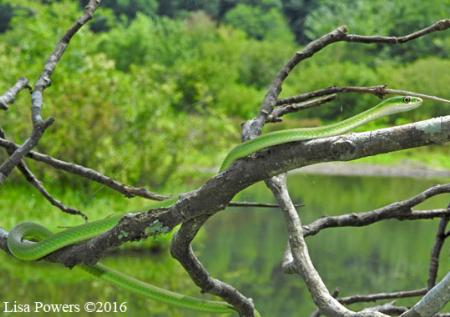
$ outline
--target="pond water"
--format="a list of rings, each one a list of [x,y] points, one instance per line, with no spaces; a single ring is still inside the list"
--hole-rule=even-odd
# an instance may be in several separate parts
[[[298,276],[282,274],[280,264],[287,238],[282,215],[278,209],[234,208],[215,215],[200,234],[194,245],[195,250],[212,275],[231,284],[253,299],[263,316],[308,316],[314,308],[304,284]],[[438,220],[406,221],[391,220],[359,228],[337,228],[325,230],[307,240],[313,262],[330,290],[340,288],[340,296],[407,289],[422,288],[426,283],[428,262],[437,226]],[[36,301],[47,303],[81,304],[81,312],[67,313],[74,316],[212,316],[176,309],[149,300],[143,299],[93,278],[75,269],[71,271],[60,266],[46,263],[21,263],[1,253],[0,258],[0,302],[32,304]],[[302,220],[305,225],[321,216],[370,210],[414,195],[434,184],[442,183],[447,180],[422,180],[399,178],[292,175],[289,179],[289,185],[293,199],[306,205],[300,209]],[[160,252],[123,252],[105,259],[103,263],[156,285],[199,297],[198,292],[178,263],[171,259],[166,249]],[[88,301],[127,302],[127,313],[83,313],[83,304]],[[271,194],[261,182],[242,193],[237,199],[265,202],[274,202]],[[450,201],[450,195],[446,194],[430,199],[419,208],[445,208]],[[439,277],[443,276],[450,268],[449,244],[443,250]],[[31,316],[48,316],[60,314],[48,314],[41,312]],[[148,242],[133,247],[148,247]],[[412,301],[399,301],[398,304],[410,304]],[[15,312],[4,316],[18,316]]]

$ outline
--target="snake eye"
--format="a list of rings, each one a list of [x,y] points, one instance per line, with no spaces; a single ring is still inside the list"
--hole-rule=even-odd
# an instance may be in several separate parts
[[[403,98],[403,102],[406,103],[410,103],[411,101],[411,97],[407,96]]]

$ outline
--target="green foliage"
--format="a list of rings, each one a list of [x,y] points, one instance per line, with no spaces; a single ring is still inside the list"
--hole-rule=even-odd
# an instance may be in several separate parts
[[[259,7],[254,7],[243,4],[239,4],[228,12],[225,16],[224,22],[236,28],[242,29],[249,35],[257,39],[277,40],[288,43],[292,41],[293,37],[283,16],[280,11],[274,8],[269,10],[265,10]]]
[[[112,9],[102,9],[98,12],[110,22],[102,33],[94,33],[86,27],[77,33],[54,73],[52,86],[45,92],[44,115],[56,117],[56,122],[40,142],[39,149],[55,156],[91,167],[126,182],[161,187],[183,185],[188,189],[191,180],[198,175],[198,170],[207,167],[215,170],[230,147],[239,140],[239,123],[255,114],[268,86],[277,72],[297,49],[280,10],[301,10],[293,1],[252,1],[239,2],[228,1],[196,2],[189,7],[182,1],[168,1],[178,8],[185,8],[182,18],[148,17],[155,6],[146,1],[107,2]],[[283,88],[283,97],[333,85],[372,85],[386,83],[391,87],[413,90],[448,98],[448,77],[449,61],[433,51],[438,48],[444,51],[450,49],[450,38],[445,31],[441,34],[429,36],[433,44],[425,49],[421,40],[410,44],[414,54],[422,54],[413,62],[384,58],[388,52],[378,48],[342,43],[329,47],[303,63],[289,77]],[[41,72],[44,62],[65,30],[81,12],[75,1],[46,1],[19,0],[14,2],[2,1],[1,5],[13,5],[23,13],[14,15],[9,24],[10,29],[0,35],[0,65],[7,65],[0,74],[0,92],[9,88],[19,76],[25,76],[33,82]],[[334,103],[287,117],[287,125],[299,126],[289,118],[309,118],[312,123],[319,117],[325,122],[347,117],[368,108],[378,102],[377,97],[347,93],[339,97]],[[18,143],[23,142],[30,132],[29,112],[30,98],[24,91],[7,113],[1,113],[3,126],[8,136]],[[407,32],[429,23],[438,12],[428,8],[427,19],[413,20],[403,28],[401,19],[382,24],[379,30],[375,21],[368,21],[366,30],[361,17],[354,16],[355,31],[376,32]],[[372,124],[372,128],[389,123],[447,114],[441,104],[427,102],[416,111]],[[307,21],[310,32],[322,32],[336,20],[320,19],[315,12]],[[73,182],[75,178],[49,169],[37,169],[39,176]],[[327,12],[339,5],[323,0],[316,12]],[[354,8],[371,17],[372,4],[362,6],[363,0]],[[138,9],[134,18],[126,12],[133,5],[144,5],[149,11]],[[394,14],[385,5],[380,8],[380,21]],[[210,17],[224,13],[227,24],[217,24]],[[352,17],[351,9],[342,7],[342,17]],[[119,6],[126,8],[116,21]],[[199,7],[206,12],[190,12]]]
[[[104,2],[104,6],[112,9],[112,10],[117,17],[124,16],[129,19],[135,18],[138,12],[148,15],[154,15],[157,9],[158,5],[156,0],[112,0]]]
[[[442,97],[450,100],[450,92],[448,88],[450,81],[450,72],[446,71],[450,68],[450,60],[432,57],[420,59],[407,65],[396,66],[393,72],[392,67],[387,65],[379,69],[380,77],[380,82],[389,82],[392,86],[412,91],[419,91],[431,95]],[[416,119],[445,115],[449,115],[448,107],[446,104],[429,101],[425,101],[423,106],[411,113],[409,117]]]
[[[305,24],[307,36],[312,39],[322,35],[341,25],[347,25],[352,33],[371,35],[375,34],[400,36],[427,26],[440,19],[448,18],[450,0],[432,0],[428,1],[416,0],[400,0],[387,2],[382,0],[360,0],[356,1],[350,0],[341,1],[321,0],[319,6],[308,15]],[[402,62],[413,60],[425,55],[448,56],[437,41],[449,36],[445,34],[437,34],[425,37],[414,43],[414,50],[410,44],[402,46],[377,47],[376,54],[385,53],[384,57],[395,58]]]
[[[366,65],[347,62],[323,64],[315,61],[309,61],[304,68],[296,71],[289,77],[287,86],[282,95],[288,96],[298,94],[303,91],[308,91],[315,90],[331,86],[344,86],[348,85],[363,86],[369,86],[378,82],[378,77],[374,70]],[[344,94],[339,97],[337,102],[317,108],[302,112],[299,116],[303,117],[319,117],[325,121],[329,121],[338,118],[344,118],[365,110],[379,102],[373,97],[368,95]]]
[[[282,0],[283,12],[287,20],[292,31],[295,35],[297,42],[303,44],[308,42],[309,38],[306,36],[304,24],[307,16],[318,5],[319,1],[313,0]]]

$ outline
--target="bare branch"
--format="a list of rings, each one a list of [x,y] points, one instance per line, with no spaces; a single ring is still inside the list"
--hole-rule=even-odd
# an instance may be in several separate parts
[[[399,315],[408,309],[405,307],[394,306],[394,301],[392,302],[391,302],[376,306],[367,308],[362,311],[365,312],[369,312],[367,313],[374,312],[380,312],[385,314],[389,314],[389,316],[395,316]]]
[[[321,162],[334,161],[347,161],[372,155],[432,144],[444,143],[450,141],[450,116],[445,116],[400,126],[361,133],[354,133],[333,137],[321,138],[303,142],[292,142],[278,145],[256,153],[251,158],[247,158],[236,161],[224,174],[229,175],[234,175],[234,170],[240,170],[247,174],[251,173],[245,168],[252,168],[251,174],[256,173],[262,177],[267,178],[277,174],[301,167]]]
[[[404,220],[421,220],[439,218],[450,215],[450,211],[446,209],[422,210],[413,210],[409,212],[404,212],[400,209],[393,208],[394,215],[384,214],[379,218],[376,214],[376,210],[367,212],[347,214],[339,216],[324,217],[317,220],[308,225],[304,225],[304,233],[306,237],[314,235],[324,229],[342,227],[355,227],[366,226],[381,221],[389,219]]]
[[[240,201],[238,202],[231,202],[227,205],[230,207],[250,207],[269,208],[279,208],[281,207],[277,204],[260,203],[250,202]],[[296,204],[294,206],[296,207],[300,207],[304,205],[302,204]]]
[[[431,255],[429,267],[428,282],[428,289],[431,289],[435,285],[439,267],[439,258],[444,242],[446,238],[445,233],[446,227],[450,220],[450,214],[449,215],[442,217],[439,223],[438,229],[436,234],[435,243],[432,250]],[[450,204],[447,209],[450,212]]]
[[[274,174],[266,173],[267,178],[273,177],[266,181],[266,185],[270,188],[282,207],[288,224],[289,242],[283,261],[283,269],[289,272],[293,269],[301,274],[317,306],[321,312],[329,316],[387,316],[375,311],[364,311],[357,313],[351,312],[334,299],[329,293],[310,260],[306,244],[303,237],[303,230],[300,219],[290,199],[285,180],[285,174],[273,178]],[[435,31],[443,30],[450,27],[450,20],[442,20],[425,29],[400,37],[367,37],[356,35],[347,35],[346,27],[340,27],[316,40],[308,44],[303,50],[296,53],[279,72],[271,84],[262,103],[257,117],[244,123],[242,127],[242,139],[246,140],[254,138],[261,133],[262,128],[267,121],[276,117],[270,117],[273,112],[284,81],[292,70],[303,60],[310,57],[329,44],[340,41],[346,41],[368,43],[390,43],[395,44],[405,42]],[[341,143],[347,148],[345,156],[353,157],[355,145],[347,140]],[[325,151],[330,159],[336,159],[335,153],[340,151],[330,151],[323,148],[317,152]],[[280,163],[277,175],[287,171]],[[439,125],[439,132],[443,132],[441,122],[436,122],[436,126]],[[289,156],[289,149],[284,153],[284,157]],[[301,155],[308,156],[307,152],[303,151]],[[263,174],[267,166],[259,171]],[[282,150],[279,146],[273,151]],[[267,150],[268,157],[272,152]],[[290,156],[291,161],[297,158]],[[240,165],[237,162],[234,166]]]
[[[146,227],[156,220],[171,228],[181,223],[205,214],[211,215],[225,208],[235,195],[249,186],[257,182],[296,168],[323,161],[342,160],[351,160],[360,157],[420,146],[434,143],[444,139],[450,139],[450,116],[447,116],[402,126],[362,133],[354,133],[350,135],[311,140],[312,141],[283,144],[261,152],[253,158],[240,160],[233,165],[230,169],[210,179],[198,189],[183,195],[181,199],[171,207],[160,212],[152,210],[151,214],[143,213],[128,216],[117,226],[109,232],[76,246],[71,246],[59,251],[54,256],[58,261],[69,266],[82,262],[88,264],[99,259],[106,250],[132,240],[142,238]],[[129,233],[128,238],[117,239],[121,230]],[[433,133],[440,130],[439,134]]]
[[[434,196],[447,193],[450,193],[450,184],[444,184],[431,187],[411,198],[398,202],[393,203],[388,205],[371,211],[365,212],[347,214],[336,216],[321,218],[308,225],[304,226],[304,236],[316,235],[320,230],[332,227],[355,226],[365,226],[380,221],[388,219],[410,220],[421,219],[428,219],[437,217],[441,217],[446,215],[450,215],[450,210],[445,209],[426,211],[413,211],[411,208]]]
[[[241,316],[246,317],[254,317],[254,309],[253,302],[248,298],[241,294],[238,290],[223,282],[211,277],[208,272],[195,255],[191,247],[191,243],[201,226],[205,223],[209,216],[202,216],[183,223],[178,232],[173,236],[171,247],[171,253],[173,257],[179,261],[196,285],[204,292],[210,293],[219,296],[229,303],[234,306]]]
[[[76,215],[80,215],[87,222],[88,218],[85,214],[78,210],[70,207],[65,206],[62,202],[50,195],[43,185],[35,176],[23,161],[20,161],[17,167],[21,173],[22,173],[26,180],[40,192],[52,205],[58,208],[62,211],[69,214]],[[13,153],[13,150],[9,148],[5,148],[7,153],[10,155]],[[5,138],[4,132],[0,127],[0,137]]]
[[[302,50],[297,52],[284,66],[278,73],[272,82],[260,107],[259,115],[254,119],[247,121],[243,127],[243,132],[244,140],[255,137],[260,134],[262,128],[277,102],[277,99],[281,91],[282,84],[292,70],[302,61],[310,57],[332,43],[343,41],[365,43],[375,43],[398,44],[407,42],[433,32],[442,31],[450,28],[450,19],[437,21],[428,27],[404,36],[397,37],[393,36],[364,36],[351,34],[347,34],[347,29],[344,25],[339,27],[318,39],[311,42]]]
[[[8,90],[2,95],[0,95],[0,109],[4,110],[8,110],[10,104],[14,103],[16,96],[19,92],[25,88],[27,88],[31,90],[31,87],[30,87],[27,79],[22,77],[17,81],[15,85]]]
[[[84,213],[77,209],[70,207],[65,206],[61,201],[53,197],[46,189],[43,185],[34,175],[29,169],[24,162],[20,162],[17,166],[28,182],[38,190],[50,203],[52,205],[64,212],[68,214],[81,216],[86,222],[88,218]]]
[[[356,303],[367,302],[372,302],[380,300],[405,298],[421,296],[427,293],[426,287],[421,289],[407,291],[389,292],[383,293],[379,293],[364,295],[356,295],[345,297],[338,298],[338,301],[342,303],[347,305]]]
[[[270,86],[260,107],[259,115],[254,119],[246,122],[243,127],[243,132],[244,140],[252,138],[260,134],[261,130],[276,103],[278,97],[281,91],[282,84],[292,70],[303,60],[313,55],[329,44],[339,41],[342,36],[347,31],[345,27],[340,27],[335,30],[308,44],[302,51],[298,51],[284,66],[278,73]]]
[[[415,305],[409,310],[402,314],[401,317],[429,317],[433,316],[445,305],[450,301],[450,271],[441,281],[425,294],[425,296]]]
[[[314,302],[319,309],[321,313],[331,317],[349,317],[347,316],[361,317],[365,316],[369,317],[387,316],[378,312],[360,312],[356,313],[349,310],[336,300],[329,292],[322,280],[319,274],[312,263],[306,243],[303,237],[303,231],[300,218],[293,204],[289,195],[286,183],[286,176],[283,174],[266,181],[267,186],[271,189],[281,207],[286,220],[289,239],[289,243],[293,260],[293,265],[295,269],[302,277],[312,297]]]
[[[32,100],[31,115],[33,127],[31,135],[0,167],[0,183],[1,185],[15,166],[19,164],[22,159],[30,150],[36,146],[46,129],[53,123],[54,119],[51,118],[44,120],[41,115],[43,103],[43,91],[51,84],[51,76],[56,67],[56,66],[66,49],[72,37],[85,23],[91,19],[94,12],[100,4],[101,0],[90,0],[85,9],[84,15],[77,20],[57,44],[54,50],[45,64],[44,69],[36,83],[32,95]]]
[[[349,42],[370,43],[374,43],[397,44],[404,43],[418,38],[433,32],[443,31],[450,28],[450,19],[442,19],[425,28],[409,34],[402,36],[396,37],[398,36],[365,36],[353,34],[349,34],[344,36],[344,40]]]
[[[35,151],[30,151],[27,155],[27,157],[39,162],[44,163],[54,168],[86,178],[106,186],[120,193],[129,198],[136,197],[146,198],[152,200],[161,201],[169,198],[169,196],[152,192],[144,188],[123,184],[95,170],[73,163],[60,160],[48,155]],[[278,208],[278,204],[273,204],[250,202],[241,201],[243,202],[230,202],[227,206],[234,207],[250,207],[273,208]],[[0,136],[0,146],[10,150],[14,150],[18,148],[18,145]],[[302,204],[296,204],[296,208]]]
[[[162,195],[148,191],[147,189],[135,187],[121,183],[92,169],[73,163],[60,160],[44,154],[34,151],[30,151],[26,156],[32,159],[46,164],[54,168],[80,176],[104,185],[130,198],[137,196],[152,200],[156,200],[160,201],[168,198],[168,196]],[[14,150],[18,149],[19,146],[12,142],[3,138],[0,138],[0,146],[3,147]]]
[[[293,104],[306,101],[315,98],[329,95],[333,94],[344,93],[365,93],[372,94],[380,98],[390,94],[401,95],[407,95],[421,97],[421,98],[439,102],[450,103],[450,100],[445,99],[438,97],[415,92],[404,90],[395,89],[391,89],[387,88],[387,85],[378,85],[376,86],[365,87],[361,86],[334,86],[301,94],[296,96],[280,99],[277,101],[276,106],[281,106]]]
[[[323,104],[331,101],[335,99],[336,94],[331,94],[333,95],[328,95],[323,97],[319,97],[315,99],[309,100],[305,102],[300,103],[288,104],[274,109],[267,119],[267,122],[276,122],[281,121],[281,117],[286,114],[303,110],[319,106]]]

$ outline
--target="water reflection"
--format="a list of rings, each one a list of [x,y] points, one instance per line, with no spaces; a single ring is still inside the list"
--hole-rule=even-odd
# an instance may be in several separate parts
[[[213,275],[235,286],[252,298],[264,316],[308,316],[313,309],[309,295],[299,277],[282,274],[280,264],[286,241],[285,223],[278,209],[234,208],[214,216],[200,234],[194,246],[200,258]],[[340,288],[342,296],[360,293],[390,291],[423,287],[426,282],[427,266],[438,221],[398,221],[392,220],[361,228],[327,229],[307,240],[314,263],[330,290]],[[165,305],[140,298],[84,274],[46,263],[22,263],[1,253],[0,258],[0,283],[5,286],[0,289],[0,301],[35,302],[81,304],[88,301],[128,302],[127,316],[210,316],[171,308]],[[413,195],[440,181],[438,180],[413,180],[404,178],[337,177],[305,175],[298,175],[289,177],[289,186],[294,200],[306,204],[300,211],[302,219],[305,224],[321,216],[370,210]],[[199,295],[198,289],[194,286],[178,263],[170,258],[166,248],[161,252],[130,252],[106,258],[103,263],[159,286],[191,295]],[[239,199],[251,201],[271,202],[271,194],[263,184],[257,184],[240,195]],[[448,205],[450,198],[449,194],[436,197],[422,204],[420,208],[442,208]],[[450,267],[448,248],[443,251],[440,276]],[[124,316],[124,313],[105,313],[89,314],[81,312],[75,316]],[[148,242],[133,246],[148,248]],[[32,316],[50,316],[43,313]],[[398,301],[402,305],[409,301]],[[13,313],[3,315],[18,316]]]

